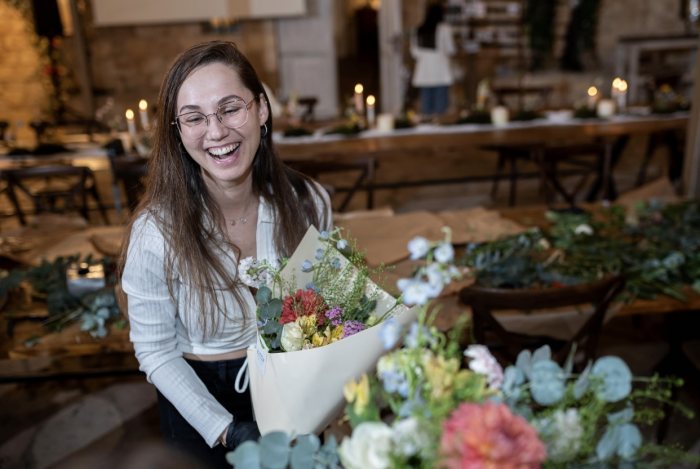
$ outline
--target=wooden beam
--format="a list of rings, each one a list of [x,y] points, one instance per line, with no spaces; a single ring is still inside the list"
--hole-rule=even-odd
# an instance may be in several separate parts
[[[700,140],[698,136],[700,128],[700,67],[695,59],[695,65],[693,73],[693,84],[694,82],[692,101],[691,114],[688,122],[684,164],[684,172],[683,176],[684,190],[684,195],[691,198],[700,198]]]

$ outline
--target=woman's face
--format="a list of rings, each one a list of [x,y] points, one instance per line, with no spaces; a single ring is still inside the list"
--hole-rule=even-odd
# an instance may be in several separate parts
[[[267,106],[262,95],[257,101],[251,91],[243,85],[238,73],[232,68],[222,63],[214,63],[203,66],[190,74],[182,84],[177,96],[176,111],[180,123],[178,127],[183,144],[186,150],[202,169],[205,180],[224,188],[244,183],[249,180],[253,161],[260,142],[261,127],[268,117]],[[224,121],[235,123],[228,127],[222,124],[216,116],[217,110]],[[202,118],[201,114],[208,116],[208,121]]]

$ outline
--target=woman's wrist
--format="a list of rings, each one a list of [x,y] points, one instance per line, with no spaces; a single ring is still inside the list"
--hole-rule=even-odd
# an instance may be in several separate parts
[[[224,448],[227,448],[226,440],[230,429],[233,425],[232,421],[229,425],[227,425],[221,434],[218,440]]]

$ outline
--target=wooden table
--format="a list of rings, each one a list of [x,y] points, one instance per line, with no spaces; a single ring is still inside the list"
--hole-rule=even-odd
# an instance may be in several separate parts
[[[466,159],[477,147],[486,145],[539,144],[547,142],[580,142],[585,139],[602,142],[606,148],[601,177],[604,189],[603,198],[607,198],[605,193],[610,185],[616,154],[624,148],[620,141],[634,135],[646,135],[677,130],[685,130],[688,122],[688,112],[665,115],[637,116],[615,116],[610,119],[574,119],[560,123],[553,123],[544,119],[525,122],[512,122],[503,127],[483,124],[471,124],[448,126],[431,125],[385,132],[370,130],[351,137],[333,135],[281,138],[276,139],[276,145],[283,160],[350,158],[358,155],[375,157],[380,165],[383,158],[400,154],[420,154],[429,151],[437,155],[442,151],[461,152]],[[460,183],[493,180],[496,174],[476,175],[427,179],[417,174],[415,179],[410,180],[375,182],[364,186],[365,190],[399,188],[413,186]]]
[[[479,208],[440,213],[418,212],[396,215],[389,212],[365,217],[364,227],[361,218],[349,218],[341,224],[352,231],[361,249],[374,258],[369,264],[376,265],[384,261],[396,268],[385,273],[385,288],[395,291],[396,278],[410,276],[416,262],[407,259],[406,243],[412,236],[421,235],[437,240],[441,235],[441,226],[448,225],[453,228],[453,241],[460,243],[493,238],[499,230],[505,235],[543,224],[545,207],[515,208],[496,211]],[[94,339],[75,324],[59,333],[49,333],[37,322],[29,321],[16,327],[14,336],[5,340],[2,346],[6,356],[0,359],[0,382],[30,381],[134,373],[138,373],[138,368],[128,336],[128,330],[112,329],[106,339]],[[60,242],[49,243],[51,230],[44,229],[42,233],[34,233],[33,250],[23,257],[30,263],[44,256],[49,257],[81,251],[82,255],[92,251],[94,242],[89,243],[90,236],[98,234],[104,237],[106,244],[118,246],[119,227],[100,227],[85,229],[67,227],[64,231],[65,238]],[[661,296],[654,300],[637,300],[621,307],[617,315],[671,314],[700,309],[700,295],[688,291],[688,303]],[[468,313],[468,309],[457,302],[457,286],[452,285],[440,300],[442,307],[436,326],[442,329],[449,329],[457,317]],[[43,345],[31,347],[26,346],[26,340],[41,334]]]

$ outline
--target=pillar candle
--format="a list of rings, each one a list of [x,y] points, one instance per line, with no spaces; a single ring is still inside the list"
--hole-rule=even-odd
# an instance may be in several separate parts
[[[366,112],[367,126],[370,128],[374,126],[376,117],[375,112],[375,97],[372,95],[368,95],[366,102],[366,108],[367,114]]]
[[[391,132],[394,128],[394,116],[389,113],[382,113],[377,116],[377,130],[384,132]]]
[[[361,116],[364,114],[364,108],[363,85],[359,83],[354,86],[354,100],[355,110],[358,115]]]
[[[597,104],[596,112],[598,117],[611,117],[615,112],[615,101],[611,99],[601,99]]]
[[[504,126],[508,124],[509,118],[509,114],[508,109],[504,106],[496,106],[491,109],[491,121],[494,126]]]
[[[149,130],[150,124],[147,110],[148,104],[144,98],[139,101],[139,112],[141,125],[144,130]]]
[[[135,140],[137,135],[136,127],[134,118],[135,116],[134,111],[131,109],[127,109],[125,115],[126,118],[128,131],[133,140]]]
[[[622,112],[625,110],[627,102],[627,92],[628,86],[626,81],[616,76],[612,83],[611,92],[611,97],[616,101],[617,107],[618,112]]]
[[[597,102],[599,98],[599,96],[598,89],[594,86],[590,86],[587,91],[587,107],[590,109],[596,109]]]

